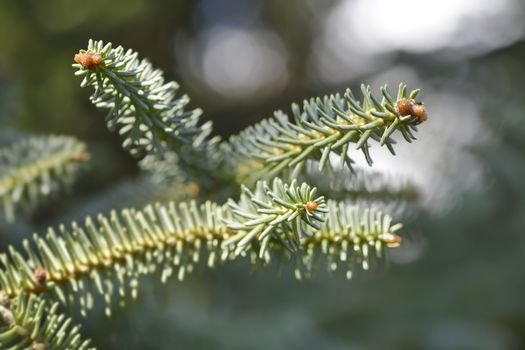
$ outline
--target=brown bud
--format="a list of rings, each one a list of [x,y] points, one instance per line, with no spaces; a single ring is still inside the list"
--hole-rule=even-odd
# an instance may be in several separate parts
[[[404,116],[411,115],[414,103],[410,100],[406,99],[402,99],[396,102],[396,108],[398,112],[401,116]]]
[[[48,276],[48,273],[46,269],[42,268],[37,268],[34,273],[34,278],[37,284],[41,286],[45,284],[47,280]]]
[[[388,246],[391,247],[395,247],[399,245],[401,241],[401,237],[399,235],[392,233],[386,233],[381,236],[382,241]]]
[[[87,52],[80,52],[74,56],[74,61],[79,64],[80,64],[86,69],[92,69],[100,65],[103,61],[102,56],[98,53],[97,53],[89,51]]]
[[[91,62],[93,66],[97,66],[101,64],[103,60],[101,55],[97,53],[93,53],[91,57]]]
[[[306,204],[306,209],[309,211],[315,211],[318,207],[318,206],[317,202],[313,201],[307,201]]]
[[[427,120],[427,115],[425,107],[423,104],[415,104],[412,108],[412,114],[413,116],[418,118],[420,123]]]

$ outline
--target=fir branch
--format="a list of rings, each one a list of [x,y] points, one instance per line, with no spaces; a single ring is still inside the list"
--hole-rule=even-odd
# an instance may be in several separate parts
[[[69,185],[78,169],[78,163],[84,162],[88,157],[84,143],[80,142],[74,138],[65,136],[57,136],[29,137],[17,142],[12,145],[0,148],[0,198],[7,220],[11,222],[14,218],[14,209],[17,204],[26,208],[34,206],[40,198],[48,196],[64,185]]]
[[[209,202],[199,205],[194,202],[163,205],[150,205],[142,210],[125,209],[118,213],[114,211],[108,216],[98,215],[96,222],[88,217],[82,227],[73,222],[70,228],[60,226],[60,234],[50,228],[45,238],[34,234],[33,243],[24,240],[24,254],[10,247],[8,253],[0,256],[3,267],[0,271],[0,287],[5,294],[12,298],[22,294],[49,294],[64,303],[79,301],[83,315],[93,304],[93,289],[104,296],[107,314],[111,312],[113,295],[116,289],[122,304],[128,294],[136,298],[139,277],[159,270],[163,282],[175,272],[180,280],[193,271],[198,261],[205,260],[210,268],[221,262],[247,257],[254,263],[268,264],[274,258],[296,258],[296,277],[302,277],[301,271],[312,274],[319,256],[325,256],[332,271],[339,261],[350,272],[357,263],[368,269],[370,256],[381,258],[385,246],[398,246],[400,238],[395,232],[402,226],[391,224],[391,217],[368,209],[362,214],[355,208],[333,202],[325,203],[323,197],[315,197],[315,189],[305,184],[287,185],[277,178],[271,186],[264,182],[258,183],[253,191],[244,189],[240,200],[222,205]]]
[[[209,150],[218,142],[218,138],[208,139],[213,125],[209,122],[199,125],[201,109],[185,110],[190,98],[186,94],[176,98],[179,86],[175,81],[165,82],[162,71],[153,67],[146,59],[140,60],[136,52],[119,47],[113,48],[111,43],[105,44],[101,41],[89,40],[88,49],[80,51],[75,57],[73,67],[77,68],[75,75],[83,76],[82,87],[92,86],[96,89],[90,99],[99,109],[107,109],[106,121],[109,129],[118,132],[124,139],[122,146],[135,157],[142,158],[148,155],[161,162],[166,152],[174,153],[179,161],[192,176],[201,177],[212,169],[209,157]]]
[[[329,160],[331,153],[340,156],[341,165],[351,167],[352,160],[348,154],[351,144],[355,149],[360,149],[369,165],[373,163],[369,150],[371,146],[370,140],[376,141],[382,146],[386,146],[393,155],[395,140],[391,137],[395,131],[400,131],[406,141],[411,142],[416,139],[413,133],[418,130],[416,126],[427,119],[425,108],[414,100],[420,90],[407,93],[405,84],[401,84],[395,100],[391,95],[386,85],[381,88],[382,95],[381,102],[374,97],[370,86],[362,85],[363,102],[359,102],[348,88],[343,98],[337,94],[304,101],[302,110],[296,103],[292,105],[292,118],[280,111],[276,111],[273,118],[267,119],[254,126],[249,127],[238,135],[232,136],[227,143],[222,143],[222,151],[228,155],[224,157],[240,182],[253,182],[258,179],[270,178],[281,175],[292,168],[290,178],[296,178],[304,168],[308,160],[317,161],[319,170],[331,165]]]
[[[79,332],[80,326],[72,326],[72,320],[58,313],[59,303],[53,303],[50,307],[47,301],[34,295],[27,296],[20,294],[15,300],[11,301],[2,296],[2,304],[0,304],[0,348],[5,349],[60,350],[58,349],[79,350],[84,350],[89,348],[90,340],[82,340]]]
[[[270,240],[277,240],[285,247],[291,251],[296,251],[300,243],[301,238],[310,235],[309,229],[319,230],[321,224],[324,220],[324,215],[327,211],[324,196],[315,197],[317,189],[309,187],[305,182],[298,188],[293,180],[290,186],[283,184],[279,179],[273,182],[271,189],[265,182],[258,182],[254,192],[243,186],[240,199],[237,203],[230,199],[228,203],[233,215],[232,219],[228,223],[228,227],[240,232],[222,243],[227,246],[235,242],[236,246],[235,254],[237,254],[248,249],[251,242],[257,239],[260,243],[259,257],[263,258],[268,254],[267,250]]]
[[[358,101],[348,89],[342,98],[339,94],[305,100],[302,108],[293,103],[291,119],[281,111],[276,112],[273,118],[267,119],[219,144],[219,138],[209,138],[213,126],[208,122],[200,125],[200,110],[184,111],[190,99],[185,95],[177,98],[178,84],[174,82],[165,82],[161,71],[155,68],[146,60],[139,60],[136,52],[90,40],[87,51],[82,49],[75,57],[76,75],[84,76],[81,86],[90,86],[96,89],[90,99],[97,107],[108,110],[106,121],[110,130],[117,130],[124,139],[123,146],[136,156],[144,159],[140,166],[155,173],[159,168],[169,176],[177,176],[182,169],[184,176],[199,179],[204,186],[210,187],[217,182],[224,184],[235,178],[241,183],[254,183],[260,179],[270,179],[291,172],[290,178],[296,178],[309,160],[317,161],[320,171],[330,164],[329,159],[331,154],[339,155],[342,164],[351,167],[352,160],[348,154],[352,146],[361,150],[368,163],[373,164],[369,150],[374,140],[395,155],[393,133],[397,131],[409,142],[415,139],[416,126],[427,119],[425,106],[414,101],[420,90],[414,90],[408,93],[404,84],[400,84],[397,96],[393,97],[386,86],[382,86],[380,102],[372,93],[371,87],[362,85],[363,102]]]

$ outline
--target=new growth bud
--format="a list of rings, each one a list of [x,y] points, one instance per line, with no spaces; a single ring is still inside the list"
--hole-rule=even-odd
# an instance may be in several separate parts
[[[74,56],[74,61],[79,64],[85,69],[92,69],[100,65],[103,61],[103,59],[101,55],[97,53],[90,51],[86,51],[88,52],[80,52]]]

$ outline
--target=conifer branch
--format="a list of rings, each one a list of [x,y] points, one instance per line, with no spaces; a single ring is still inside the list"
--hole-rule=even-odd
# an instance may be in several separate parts
[[[201,109],[187,110],[189,99],[186,95],[178,96],[178,83],[165,81],[162,72],[130,50],[90,40],[87,48],[74,56],[76,75],[84,77],[80,86],[95,88],[90,100],[94,105],[107,111],[106,126],[122,135],[124,148],[139,159],[142,168],[156,174],[155,178],[187,189],[177,195],[192,197],[203,186],[210,198],[221,198],[221,203],[195,201],[149,205],[141,210],[126,209],[86,218],[83,224],[60,225],[57,231],[51,227],[44,236],[34,234],[32,240],[24,240],[20,251],[11,246],[0,257],[0,347],[14,349],[87,349],[89,342],[80,339],[79,328],[71,325],[71,320],[58,313],[59,304],[78,303],[83,316],[93,307],[96,293],[103,297],[108,316],[116,302],[123,305],[137,294],[141,276],[158,273],[164,283],[173,274],[181,281],[202,262],[212,269],[217,264],[244,259],[255,265],[267,266],[276,260],[292,261],[297,279],[312,276],[322,263],[329,272],[343,271],[349,279],[357,268],[366,270],[384,261],[387,248],[399,247],[401,224],[392,224],[392,217],[373,208],[359,209],[346,203],[348,198],[397,199],[414,194],[409,185],[395,190],[390,184],[370,190],[371,176],[358,174],[349,182],[346,178],[352,168],[351,149],[359,149],[370,166],[373,162],[369,149],[375,144],[386,147],[395,155],[393,134],[397,132],[408,142],[413,142],[418,125],[427,119],[426,107],[415,100],[420,90],[407,91],[407,86],[401,83],[395,98],[384,85],[379,98],[374,95],[370,86],[361,85],[362,102],[350,92],[305,100],[302,107],[293,103],[290,117],[281,111],[225,141],[211,135],[211,122],[200,123]],[[79,163],[87,158],[84,144],[70,137],[51,136],[28,139],[0,150],[0,198],[8,219],[12,219],[15,205],[32,205],[65,182],[69,182]],[[337,174],[336,180],[317,182],[335,195],[328,201],[307,183],[284,183],[279,177],[311,180],[327,171]],[[222,200],[238,190],[237,183],[242,183],[239,200]],[[332,164],[333,155],[339,157],[340,165]],[[199,180],[193,191],[189,179]]]
[[[414,101],[420,90],[408,92],[405,84],[401,84],[395,99],[386,86],[382,86],[380,101],[375,97],[370,86],[361,85],[363,100],[359,102],[348,88],[343,97],[337,94],[304,101],[302,109],[296,104],[292,104],[292,118],[280,111],[276,112],[273,118],[267,119],[219,144],[219,138],[210,138],[212,123],[199,124],[200,110],[184,111],[190,99],[185,95],[176,98],[178,84],[174,82],[165,83],[161,70],[153,68],[147,60],[139,60],[135,52],[98,41],[89,40],[88,51],[82,49],[75,57],[76,75],[84,76],[81,86],[91,86],[96,89],[90,100],[99,108],[109,110],[106,119],[109,129],[118,131],[124,139],[123,146],[134,155],[145,159],[141,162],[144,169],[155,170],[158,163],[181,164],[179,168],[173,169],[165,165],[160,166],[166,171],[172,170],[176,173],[181,169],[188,175],[204,181],[204,185],[236,179],[240,183],[254,184],[257,180],[268,179],[288,173],[294,179],[310,160],[316,161],[320,170],[330,165],[330,154],[339,155],[341,164],[351,167],[352,160],[348,153],[353,148],[361,150],[368,164],[372,165],[372,158],[369,151],[373,140],[386,147],[395,155],[393,133],[399,131],[406,141],[413,142],[418,125],[428,118],[424,105]]]
[[[30,137],[17,142],[12,145],[0,148],[0,203],[4,208],[5,215],[8,221],[14,220],[15,205],[29,207],[34,206],[42,197],[46,197],[64,185],[70,184],[78,168],[78,164],[87,160],[88,156],[85,149],[85,144],[70,136],[53,136]]]
[[[11,301],[2,296],[2,302],[0,305],[0,348],[5,349],[59,350],[57,349],[80,350],[84,350],[89,348],[90,340],[82,340],[79,332],[80,326],[73,326],[70,318],[58,313],[59,304],[55,302],[50,307],[46,300],[34,295],[26,296],[20,293],[15,300]]]
[[[224,241],[222,245],[236,244],[236,254],[250,248],[250,243],[257,239],[260,243],[259,257],[264,258],[267,254],[267,250],[270,240],[278,240],[283,246],[291,251],[296,251],[301,242],[301,238],[309,235],[308,229],[319,230],[327,211],[324,196],[315,197],[317,189],[309,187],[305,182],[298,188],[294,180],[289,187],[278,180],[273,182],[271,189],[265,182],[258,182],[254,192],[243,186],[240,199],[237,203],[230,199],[228,203],[233,215],[232,219],[228,223],[228,227],[240,232]]]
[[[0,256],[3,267],[0,271],[0,288],[10,299],[22,294],[48,294],[64,303],[79,301],[83,315],[93,304],[92,289],[103,295],[106,303],[106,312],[110,315],[115,289],[122,304],[128,294],[136,298],[139,276],[159,271],[163,282],[175,272],[180,280],[193,271],[198,261],[205,260],[210,268],[218,263],[248,257],[254,263],[267,264],[274,259],[296,257],[296,277],[313,273],[319,257],[326,256],[331,271],[339,265],[350,275],[357,264],[368,270],[371,257],[381,259],[385,247],[399,245],[400,238],[395,232],[401,228],[399,224],[391,225],[391,217],[368,209],[360,214],[357,208],[334,202],[325,203],[324,198],[315,196],[316,190],[307,185],[285,184],[277,178],[271,185],[264,182],[258,183],[253,191],[244,188],[241,200],[220,205],[210,202],[199,205],[194,202],[163,205],[150,205],[142,210],[125,209],[119,213],[114,211],[108,216],[98,215],[96,222],[88,217],[83,226],[73,223],[70,228],[60,226],[60,233],[50,228],[45,238],[34,234],[33,243],[24,240],[24,254],[10,247],[8,253]]]
[[[414,100],[420,91],[415,89],[408,94],[405,84],[400,84],[397,97],[393,98],[386,85],[381,88],[382,97],[380,101],[373,95],[371,87],[362,85],[363,102],[358,101],[348,88],[343,97],[337,94],[303,101],[303,109],[296,104],[292,104],[292,118],[280,111],[275,112],[274,116],[246,129],[239,134],[231,137],[228,143],[222,143],[222,150],[229,155],[224,158],[230,163],[228,168],[234,169],[239,182],[253,182],[258,179],[272,178],[292,170],[290,178],[296,178],[305,167],[308,160],[316,160],[320,171],[330,165],[329,156],[333,154],[339,155],[341,165],[351,167],[352,160],[348,154],[351,147],[361,150],[369,166],[373,163],[369,150],[373,140],[386,147],[395,155],[394,146],[395,140],[391,137],[395,131],[399,131],[408,143],[416,139],[414,135],[418,125],[427,119],[425,108]]]
[[[105,44],[101,41],[89,40],[87,51],[82,49],[75,57],[73,67],[77,68],[75,75],[83,76],[81,87],[90,86],[96,88],[90,99],[99,109],[107,109],[106,121],[109,129],[118,132],[124,140],[122,146],[135,157],[142,158],[148,155],[161,162],[166,152],[174,153],[179,161],[192,176],[201,177],[210,170],[209,148],[218,142],[218,138],[208,139],[213,125],[209,122],[199,125],[201,109],[185,110],[190,98],[186,94],[176,98],[179,86],[175,81],[165,82],[162,71],[153,67],[146,59],[140,60],[136,52],[119,47],[113,48],[111,43]]]

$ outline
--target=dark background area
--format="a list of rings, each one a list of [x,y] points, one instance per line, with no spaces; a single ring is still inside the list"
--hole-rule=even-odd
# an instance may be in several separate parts
[[[108,320],[98,308],[84,323],[83,333],[93,338],[100,349],[379,349],[525,349],[525,128],[524,124],[525,80],[524,4],[520,0],[400,1],[378,0],[304,1],[222,0],[178,1],[118,0],[113,1],[7,0],[0,1],[0,145],[15,139],[15,130],[22,133],[59,133],[75,135],[86,142],[93,157],[72,191],[13,224],[0,223],[1,248],[62,221],[79,212],[97,213],[108,199],[108,192],[139,174],[135,161],[121,149],[119,137],[106,130],[101,113],[87,101],[91,91],[81,89],[71,67],[72,57],[91,37],[134,49],[165,71],[168,78],[177,80],[192,99],[191,106],[204,108],[204,120],[213,119],[215,132],[226,136],[301,99],[335,92],[367,82],[377,89],[385,82],[394,87],[403,80],[412,88],[421,87],[430,116],[414,145],[401,145],[395,159],[375,150],[378,169],[412,178],[423,192],[417,216],[408,222],[406,244],[393,255],[390,269],[357,275],[353,281],[321,273],[314,280],[296,282],[289,273],[278,274],[275,268],[253,275],[244,264],[199,271],[182,283],[171,281],[162,286],[155,278],[144,280],[136,303],[119,310]],[[125,193],[141,190],[123,186],[120,205],[127,206]]]

